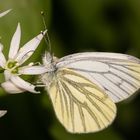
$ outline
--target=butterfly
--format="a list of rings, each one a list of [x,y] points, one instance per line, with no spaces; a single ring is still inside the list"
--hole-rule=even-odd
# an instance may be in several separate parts
[[[113,121],[116,116],[117,109],[115,104],[126,99],[135,93],[140,87],[140,60],[137,58],[129,55],[123,54],[114,53],[94,52],[85,52],[83,53],[78,53],[66,56],[59,59],[52,57],[51,53],[46,53],[43,58],[43,63],[47,69],[46,73],[42,75],[41,79],[44,84],[52,102],[56,115],[58,119],[65,128],[68,131],[72,133],[83,133],[96,132],[101,130],[109,126]]]

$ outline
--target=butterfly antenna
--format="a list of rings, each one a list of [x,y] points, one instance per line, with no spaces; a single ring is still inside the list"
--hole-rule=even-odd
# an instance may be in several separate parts
[[[42,34],[47,45],[48,45],[50,54],[52,55],[52,48],[51,50],[52,46],[51,48],[51,42],[47,31],[45,35],[41,30],[41,32]],[[45,31],[47,28],[45,20],[45,15],[43,11],[41,11],[42,19]]]

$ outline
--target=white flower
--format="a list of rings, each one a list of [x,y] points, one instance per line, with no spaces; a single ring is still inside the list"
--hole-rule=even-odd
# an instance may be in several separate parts
[[[4,116],[7,112],[6,110],[0,110],[0,117]]]
[[[0,18],[4,16],[10,12],[12,10],[10,9],[4,12],[0,13]]]
[[[4,89],[6,91],[9,93],[20,93],[26,91],[28,91],[34,93],[38,93],[40,92],[35,90],[35,86],[19,77],[19,76],[23,74],[26,75],[38,75],[43,73],[47,71],[46,70],[45,67],[41,65],[37,66],[36,66],[32,63],[26,66],[21,66],[33,53],[36,49],[41,41],[43,37],[42,33],[41,33],[37,36],[24,45],[23,47],[19,48],[20,44],[21,33],[20,24],[18,24],[17,28],[13,36],[11,41],[10,48],[8,56],[8,60],[5,59],[5,57],[2,52],[3,48],[3,46],[4,45],[0,44],[0,65],[4,71],[5,81],[7,82],[3,82],[1,85]],[[44,34],[46,32],[45,30]]]
[[[0,18],[4,16],[10,12],[11,10],[12,9],[8,10],[4,12],[0,13]],[[5,115],[7,111],[5,110],[0,110],[0,117],[1,117]],[[1,43],[0,45],[1,47]]]

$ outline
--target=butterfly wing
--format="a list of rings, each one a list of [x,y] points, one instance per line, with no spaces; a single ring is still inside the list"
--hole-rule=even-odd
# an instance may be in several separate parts
[[[111,97],[114,102],[118,102],[123,100],[127,98],[134,93],[140,88],[140,60],[135,57],[128,55],[113,53],[102,53],[92,52],[88,52],[86,53],[79,53],[67,56],[62,58],[57,62],[56,67],[59,68],[63,68],[63,67],[71,69],[75,71],[89,79],[95,83],[101,88]]]
[[[82,133],[95,132],[103,129],[110,125],[114,119],[116,115],[116,107],[112,100],[95,84],[91,82],[91,81],[72,70],[66,69],[59,69],[53,79],[49,89],[48,90],[55,112],[57,117],[65,128],[70,132],[73,133]]]

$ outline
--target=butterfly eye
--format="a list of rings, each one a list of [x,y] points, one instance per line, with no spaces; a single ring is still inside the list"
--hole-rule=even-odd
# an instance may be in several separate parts
[[[59,60],[57,57],[53,56],[53,61],[56,62]]]

